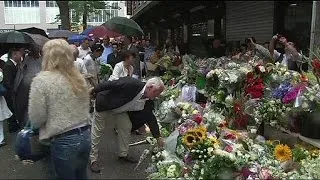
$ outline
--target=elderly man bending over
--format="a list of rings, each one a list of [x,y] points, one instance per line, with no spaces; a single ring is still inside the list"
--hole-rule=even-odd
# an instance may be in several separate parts
[[[114,124],[118,131],[118,145],[119,153],[118,155],[119,159],[128,162],[135,163],[138,161],[128,156],[130,134],[133,127],[140,128],[136,126],[141,126],[146,123],[150,126],[152,134],[157,138],[159,147],[163,146],[163,140],[160,136],[159,129],[156,119],[151,111],[153,104],[153,99],[157,97],[163,92],[165,88],[162,80],[158,77],[151,78],[145,83],[131,77],[123,77],[114,81],[106,81],[96,86],[91,92],[92,94],[96,96],[96,111],[95,118],[93,122],[91,135],[92,141],[92,146],[90,158],[91,158],[91,170],[96,173],[101,172],[97,162],[98,158],[98,146],[100,142],[103,131],[105,128],[105,123]],[[138,112],[140,113],[131,115],[136,119],[140,121],[138,122],[130,121],[129,115],[132,112]],[[141,115],[145,113],[146,117],[153,117],[151,118],[145,118],[145,122],[140,122],[142,120]]]

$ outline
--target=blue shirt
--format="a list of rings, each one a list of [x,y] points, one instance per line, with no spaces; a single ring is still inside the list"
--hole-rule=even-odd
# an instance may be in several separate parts
[[[107,60],[108,55],[112,53],[113,51],[113,50],[112,46],[110,46],[106,47],[105,45],[101,45],[104,47],[104,50],[102,54],[101,59],[103,64],[107,64],[108,63]]]
[[[144,61],[145,62],[147,62],[147,59],[150,58],[151,58],[151,57],[155,51],[155,48],[153,47],[147,47],[149,48],[145,48]]]

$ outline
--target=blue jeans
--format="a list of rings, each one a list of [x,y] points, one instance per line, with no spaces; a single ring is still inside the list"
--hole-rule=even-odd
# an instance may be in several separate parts
[[[89,127],[87,130],[80,132],[80,131],[71,135],[63,136],[53,140],[51,143],[51,160],[53,167],[55,173],[54,173],[57,179],[87,179],[87,168],[91,146],[90,129]]]

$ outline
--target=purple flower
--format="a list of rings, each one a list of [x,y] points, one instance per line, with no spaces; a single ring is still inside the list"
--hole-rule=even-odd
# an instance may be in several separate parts
[[[296,100],[297,96],[299,93],[299,91],[304,90],[306,86],[304,84],[300,84],[302,85],[299,85],[295,87],[290,89],[287,94],[283,97],[282,101],[284,104],[288,104],[294,102]]]
[[[287,82],[283,84],[282,84],[272,92],[272,97],[278,99],[282,99],[292,87],[293,86],[289,83]]]
[[[191,153],[187,153],[184,157],[184,160],[185,164],[189,164],[192,160],[192,158],[190,154]]]

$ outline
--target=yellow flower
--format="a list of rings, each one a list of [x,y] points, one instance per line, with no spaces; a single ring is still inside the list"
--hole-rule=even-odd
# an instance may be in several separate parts
[[[183,143],[189,147],[191,147],[195,144],[196,140],[196,138],[192,133],[188,133],[184,135],[183,139]]]
[[[279,160],[281,162],[287,161],[292,159],[292,153],[291,148],[286,145],[280,144],[275,147],[274,154],[277,160]]]
[[[193,110],[192,113],[194,115],[198,114],[200,112],[197,110]]]
[[[194,132],[197,137],[201,140],[204,140],[206,137],[206,132],[200,129],[195,129]]]
[[[273,142],[275,142],[271,140],[267,140],[266,143],[266,144],[273,145]]]

